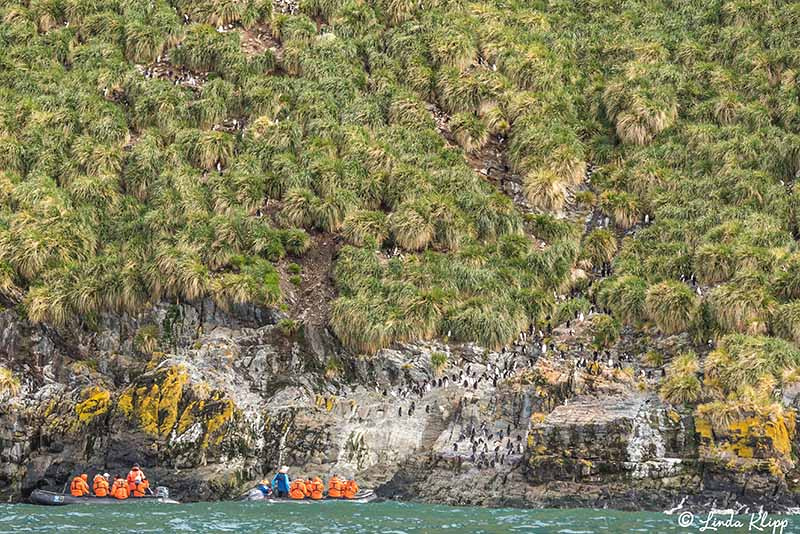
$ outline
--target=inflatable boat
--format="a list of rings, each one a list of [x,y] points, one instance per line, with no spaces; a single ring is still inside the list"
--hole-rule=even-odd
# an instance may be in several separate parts
[[[303,504],[311,505],[319,503],[336,501],[350,503],[368,503],[377,499],[377,496],[373,490],[367,489],[358,491],[353,499],[335,498],[326,497],[320,500],[316,500],[308,498],[304,499],[298,499],[271,497],[264,497],[261,491],[257,489],[253,489],[239,500],[246,501],[251,501],[262,502],[272,504],[282,503]]]
[[[145,502],[151,502],[173,504],[178,504],[178,501],[170,499],[168,489],[163,487],[157,487],[155,495],[148,495],[141,497],[132,497],[122,500],[111,497],[97,497],[92,495],[83,497],[76,497],[69,494],[52,492],[38,489],[33,491],[28,500],[33,504],[51,506],[59,506],[72,504],[95,505],[115,505]]]

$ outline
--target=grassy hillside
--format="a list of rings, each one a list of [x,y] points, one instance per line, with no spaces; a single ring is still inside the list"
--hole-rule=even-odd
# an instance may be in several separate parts
[[[397,341],[442,336],[498,348],[554,313],[554,297],[572,291],[610,311],[617,322],[669,335],[688,331],[700,348],[714,347],[702,377],[692,354],[674,362],[664,394],[675,402],[723,401],[765,404],[800,363],[800,278],[799,225],[800,121],[800,6],[783,1],[514,1],[302,0],[295,15],[274,11],[269,0],[138,1],[46,0],[21,3],[0,0],[0,294],[32,319],[57,325],[90,320],[100,312],[134,313],[159,300],[212,298],[222,307],[243,303],[281,305],[279,261],[306,253],[310,234],[333,234],[347,241],[333,267],[338,292],[329,321],[339,338],[354,351],[369,352]],[[521,181],[524,203],[516,202],[474,169],[494,149],[500,150],[508,174]],[[255,31],[267,33],[271,46],[250,46]],[[450,142],[435,117],[445,115]],[[591,283],[576,275],[576,266],[588,273]],[[599,169],[586,181],[587,166]]]

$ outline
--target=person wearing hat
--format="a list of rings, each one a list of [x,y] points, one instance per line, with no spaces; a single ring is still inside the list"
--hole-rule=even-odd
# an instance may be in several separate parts
[[[270,482],[266,479],[262,479],[256,486],[256,490],[260,491],[264,498],[270,497],[272,494],[272,490]]]
[[[288,474],[289,467],[285,466],[282,466],[272,480],[272,487],[275,495],[280,498],[285,498],[289,496],[290,486],[290,478]]]
[[[96,497],[107,497],[109,494],[109,479],[110,475],[107,473],[100,475],[99,473],[94,476],[93,482],[93,492]]]

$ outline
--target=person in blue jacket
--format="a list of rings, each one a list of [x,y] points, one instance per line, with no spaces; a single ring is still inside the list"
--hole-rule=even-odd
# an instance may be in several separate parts
[[[256,485],[256,489],[260,491],[264,498],[270,497],[272,494],[271,484],[268,480],[264,479]]]
[[[282,466],[279,471],[274,477],[271,484],[275,496],[284,498],[289,496],[290,480],[288,473],[288,466]]]

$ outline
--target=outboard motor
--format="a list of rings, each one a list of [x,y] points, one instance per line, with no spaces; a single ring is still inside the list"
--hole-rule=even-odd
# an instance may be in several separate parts
[[[169,498],[169,491],[167,487],[162,486],[158,486],[156,489],[156,496],[160,498],[167,499]]]

